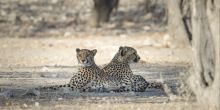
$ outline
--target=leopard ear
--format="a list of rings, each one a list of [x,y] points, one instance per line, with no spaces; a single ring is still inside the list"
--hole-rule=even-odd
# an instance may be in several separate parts
[[[119,50],[122,50],[123,48],[123,46],[121,46],[120,45]]]
[[[126,52],[125,48],[121,46],[119,48],[119,52],[121,56],[124,56]]]
[[[81,51],[80,50],[79,48],[76,48],[76,51],[77,53]]]
[[[92,51],[95,56],[97,52],[97,49],[93,49]]]

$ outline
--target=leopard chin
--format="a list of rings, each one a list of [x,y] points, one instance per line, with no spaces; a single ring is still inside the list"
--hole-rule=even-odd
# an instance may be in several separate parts
[[[92,63],[87,62],[85,63],[81,63],[81,62],[77,64],[80,66],[88,67],[93,65],[92,64]]]

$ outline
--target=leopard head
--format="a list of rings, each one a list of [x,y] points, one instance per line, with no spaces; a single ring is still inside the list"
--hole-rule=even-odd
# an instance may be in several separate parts
[[[95,54],[96,56],[97,50],[96,49],[92,50],[85,49],[81,49],[77,48],[76,50],[78,63],[81,64],[86,67],[90,66],[95,65],[94,58]]]
[[[138,55],[136,50],[134,48],[126,46],[120,46],[118,51],[113,60],[116,60],[120,62],[132,63],[135,62],[135,63],[139,61],[140,60],[140,56]]]

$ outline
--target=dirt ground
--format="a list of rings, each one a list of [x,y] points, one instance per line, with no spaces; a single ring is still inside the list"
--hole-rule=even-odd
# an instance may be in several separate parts
[[[102,109],[111,110],[119,110],[117,109],[124,110],[159,110],[157,109],[162,110],[204,110],[195,103],[189,102],[191,103],[185,102],[187,103],[183,102],[163,103],[135,103],[137,104],[131,103],[109,103],[99,104],[101,103],[93,104],[89,103],[79,104],[63,104],[62,101],[60,101],[55,104],[53,103],[48,104],[48,106],[41,106],[41,103],[39,107],[37,102],[32,105],[27,106],[27,105],[18,106],[6,107],[0,108],[3,110],[8,109],[15,110],[13,109],[20,110],[24,110],[22,109],[29,110],[64,110],[68,109],[87,110],[104,110]]]
[[[192,64],[192,52],[191,48],[187,47],[183,48],[173,48],[169,46],[173,44],[168,41],[169,35],[165,33],[156,33],[149,35],[129,36],[123,35],[125,36],[89,36],[81,37],[59,38],[0,38],[0,67],[10,67],[37,66],[70,66],[77,65],[75,54],[75,49],[80,48],[97,49],[98,51],[95,57],[96,62],[99,66],[107,63],[112,59],[114,55],[117,51],[120,46],[132,46],[137,50],[140,55],[142,61],[148,63],[175,63]]]

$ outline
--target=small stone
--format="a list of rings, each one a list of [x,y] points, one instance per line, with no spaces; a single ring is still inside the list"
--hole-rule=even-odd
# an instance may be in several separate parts
[[[64,35],[64,37],[67,37],[71,35],[71,32],[65,32]]]
[[[173,101],[174,101],[178,99],[176,95],[171,94],[169,97],[170,100]]]
[[[35,102],[35,107],[39,107],[39,102]]]
[[[43,67],[42,70],[44,72],[48,71],[48,68],[47,67]]]
[[[58,98],[58,100],[63,100],[63,98]]]
[[[23,104],[23,107],[26,108],[29,106],[27,104]]]
[[[150,27],[149,26],[145,26],[142,28],[146,31],[150,30]]]
[[[110,93],[116,93],[114,91],[110,91]]]

